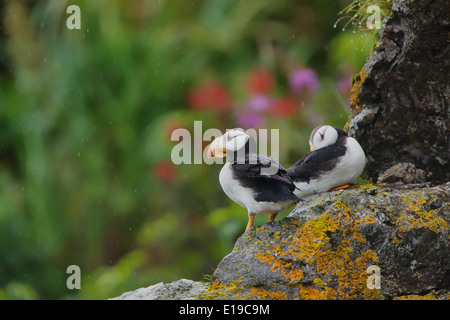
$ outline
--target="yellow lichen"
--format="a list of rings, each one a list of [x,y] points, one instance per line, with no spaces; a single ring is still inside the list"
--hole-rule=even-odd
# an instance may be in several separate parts
[[[324,281],[320,278],[315,278],[313,281],[313,283],[321,287],[323,287],[325,285]]]
[[[281,291],[273,292],[272,292],[265,290],[261,290],[253,286],[250,290],[251,294],[248,298],[266,299],[271,298],[269,299],[280,300],[286,300],[288,299],[285,293]]]
[[[422,197],[420,197],[420,198],[416,200],[416,203],[420,205],[422,205],[426,203],[426,200]]]
[[[417,228],[426,228],[437,233],[440,229],[445,230],[449,230],[448,223],[442,218],[437,216],[437,212],[434,210],[427,210],[427,202],[421,192],[413,192],[407,197],[401,197],[401,210],[395,222],[400,232],[404,233]],[[398,234],[394,240],[394,244],[398,244],[401,238],[401,234]],[[430,203],[436,200],[435,199],[431,199]]]
[[[354,262],[352,241],[362,242],[366,241],[362,233],[358,231],[361,224],[367,224],[374,223],[374,217],[370,215],[365,216],[361,218],[346,205],[344,201],[337,201],[332,205],[330,210],[299,225],[291,236],[285,238],[281,238],[278,245],[272,246],[264,252],[259,252],[254,256],[261,262],[271,264],[271,272],[281,272],[283,276],[295,282],[303,279],[304,275],[302,269],[293,269],[291,263],[284,260],[287,256],[290,261],[303,261],[310,265],[314,265],[316,269],[324,278],[317,278],[317,287],[304,286],[299,283],[300,289],[299,294],[303,299],[318,298],[328,298],[335,297],[343,299],[352,299],[363,293],[366,284],[367,276],[366,269],[368,265],[378,263],[378,258],[376,253],[370,250],[361,253]],[[334,233],[342,233],[341,243],[331,245],[329,235]],[[337,290],[330,291],[322,279],[328,279],[325,281],[334,281],[338,283]]]
[[[437,199],[432,196],[426,195],[420,191],[411,192],[406,195],[393,197],[389,200],[395,202],[395,210],[386,211],[382,203],[375,201],[363,207],[352,205],[350,209],[345,193],[336,192],[340,199],[324,207],[320,215],[314,216],[303,222],[295,219],[287,219],[285,224],[286,232],[269,233],[271,229],[263,226],[257,228],[257,232],[266,233],[269,239],[260,251],[253,256],[262,263],[269,265],[270,271],[281,273],[288,281],[286,283],[290,286],[298,288],[298,294],[301,299],[382,299],[381,289],[368,289],[367,280],[370,275],[367,271],[368,266],[380,263],[379,258],[376,252],[370,249],[362,250],[360,244],[367,241],[364,235],[361,231],[361,227],[374,223],[379,212],[384,212],[389,218],[391,224],[396,226],[396,237],[392,242],[393,246],[402,242],[404,233],[417,228],[426,228],[435,232],[442,232],[449,229],[448,224],[445,220],[438,216],[439,209],[431,210],[430,204]],[[252,287],[243,288],[238,282],[225,286],[215,281],[210,287],[209,291],[236,291],[235,297],[242,298],[275,299],[285,299],[286,295],[279,291],[275,292]],[[317,276],[311,284],[305,280],[303,265],[313,268]],[[382,188],[371,185],[369,190],[378,189],[376,194],[384,194]],[[432,298],[428,296],[406,296],[402,298]],[[318,197],[316,201],[319,205],[323,199]],[[369,187],[356,186],[357,189]]]
[[[351,94],[350,99],[350,107],[355,111],[359,113],[361,111],[359,106],[360,100],[358,96],[360,92],[360,88],[365,81],[365,77],[366,77],[364,69],[362,69],[359,74],[352,78],[352,87],[350,93]]]
[[[408,295],[404,296],[394,297],[393,300],[440,300],[432,293],[428,293],[428,294],[423,296],[419,295]]]

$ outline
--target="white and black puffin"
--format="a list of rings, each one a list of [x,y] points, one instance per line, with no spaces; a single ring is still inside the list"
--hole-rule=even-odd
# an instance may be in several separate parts
[[[274,220],[278,212],[285,210],[294,204],[301,200],[293,192],[295,186],[287,175],[285,168],[274,159],[265,155],[256,154],[256,144],[253,138],[242,129],[237,128],[228,131],[223,135],[215,139],[210,145],[208,149],[208,158],[221,158],[226,156],[226,161],[220,172],[219,179],[222,188],[229,198],[248,210],[248,223],[245,231],[252,227],[255,216],[260,213],[270,214],[270,223]]]
[[[345,131],[340,128],[327,125],[317,126],[312,132],[309,141],[311,151],[286,171],[288,175],[294,183],[296,187],[294,193],[300,197],[306,197],[318,193],[345,188],[348,188],[361,174],[365,166],[365,155],[363,150],[357,141],[353,138],[348,136]]]

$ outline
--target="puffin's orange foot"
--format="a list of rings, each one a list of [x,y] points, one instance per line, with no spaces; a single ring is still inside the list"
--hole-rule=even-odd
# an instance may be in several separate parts
[[[278,214],[279,213],[274,213],[270,215],[269,221],[272,222],[273,222],[276,217]]]
[[[337,191],[337,190],[350,188],[350,185],[349,184],[345,184],[345,185],[338,186],[330,189],[329,191]]]
[[[249,215],[248,223],[244,233],[246,232],[252,227],[254,219],[255,219],[255,215]]]

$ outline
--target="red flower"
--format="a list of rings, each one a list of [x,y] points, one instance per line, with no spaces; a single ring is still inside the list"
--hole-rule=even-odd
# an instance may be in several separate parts
[[[163,182],[170,182],[176,179],[176,169],[175,164],[169,161],[160,161],[154,166],[153,171],[157,179]]]
[[[248,91],[252,94],[262,94],[269,93],[273,87],[274,81],[272,74],[268,71],[263,69],[259,69],[252,72],[249,77],[247,81],[247,85]]]
[[[290,116],[294,114],[298,109],[296,102],[290,97],[283,97],[274,103],[271,109],[270,113],[274,116],[282,116],[280,117]]]
[[[230,105],[231,98],[228,92],[224,86],[219,82],[214,80],[201,87],[193,89],[189,92],[187,97],[187,101],[190,107],[194,109],[204,110],[211,109],[215,110],[224,111],[228,109]]]

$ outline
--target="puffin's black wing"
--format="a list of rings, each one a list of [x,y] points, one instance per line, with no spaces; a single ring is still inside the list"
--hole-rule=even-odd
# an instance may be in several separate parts
[[[311,178],[315,177],[321,174],[322,172],[332,170],[336,165],[339,160],[339,158],[345,154],[347,148],[342,145],[333,145],[331,146],[325,147],[311,152],[305,155],[305,157],[297,161],[292,167],[287,170],[287,175],[294,181],[304,181],[309,182]]]
[[[243,186],[251,188],[256,191],[257,195],[256,200],[261,201],[282,201],[292,199],[301,200],[292,193],[295,188],[295,186],[290,178],[287,174],[287,170],[273,158],[263,155],[250,154],[245,156],[245,161],[236,161],[233,165],[234,173]]]
[[[287,174],[287,170],[279,163],[274,159],[268,156],[256,154],[249,154],[241,164],[238,160],[235,166],[235,170],[247,177],[257,179],[272,179],[277,180],[286,184],[291,187],[293,186],[293,190],[296,188]]]

